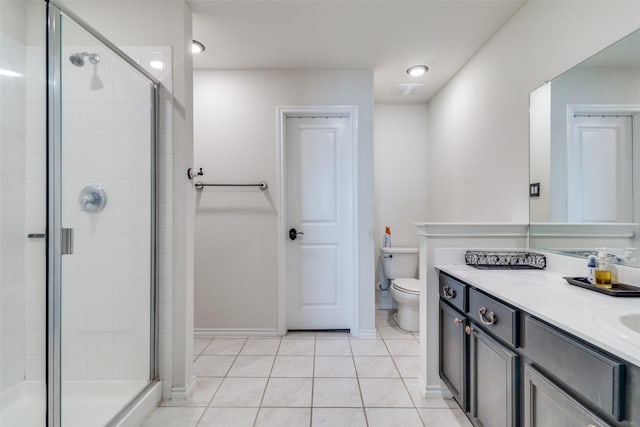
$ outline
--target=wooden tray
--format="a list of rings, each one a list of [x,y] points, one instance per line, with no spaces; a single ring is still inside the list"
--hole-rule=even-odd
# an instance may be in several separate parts
[[[586,277],[563,277],[570,284],[608,295],[618,297],[640,297],[640,287],[633,286],[626,284],[613,281],[611,290],[597,287],[593,284],[590,283]]]

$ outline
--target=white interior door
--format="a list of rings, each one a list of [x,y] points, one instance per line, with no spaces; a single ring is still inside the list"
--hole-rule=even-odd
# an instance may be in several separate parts
[[[350,329],[352,324],[354,263],[353,256],[353,144],[350,119],[346,117],[321,118],[301,117],[287,117],[286,122],[286,194],[288,230],[294,229],[300,234],[287,236],[287,329]]]
[[[569,154],[568,175],[568,214],[570,222],[632,222],[633,216],[632,196],[633,190],[633,153],[632,116],[578,116],[573,119],[571,149]]]

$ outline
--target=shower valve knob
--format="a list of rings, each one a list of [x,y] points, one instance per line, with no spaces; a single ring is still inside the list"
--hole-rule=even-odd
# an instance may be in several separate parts
[[[98,212],[104,209],[107,201],[107,197],[106,193],[103,188],[97,185],[90,185],[83,188],[80,193],[79,198],[79,202],[81,210],[87,212],[93,213],[94,212]]]

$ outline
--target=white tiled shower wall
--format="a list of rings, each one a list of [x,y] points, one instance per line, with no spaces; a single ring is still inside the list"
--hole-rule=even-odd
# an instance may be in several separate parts
[[[0,75],[0,193],[2,197],[0,201],[0,361],[0,394],[21,382],[25,374],[25,218],[25,183],[24,179],[25,157],[25,72],[25,45],[0,32],[0,68],[17,73],[19,76]]]
[[[63,259],[62,333],[63,357],[62,375],[65,380],[143,380],[148,379],[149,353],[149,260],[150,146],[150,87],[147,81],[133,73],[129,66],[103,48],[92,46],[74,46],[63,49],[63,226],[74,228],[74,255]],[[79,190],[90,184],[100,185],[107,193],[107,205],[103,211],[96,213],[81,212],[78,198]],[[140,47],[126,49],[128,54],[145,66],[154,58],[171,65],[170,48]],[[161,113],[161,138],[164,143],[160,150],[161,179],[166,176],[167,134],[171,133],[171,117]],[[64,60],[74,52],[99,52],[102,61],[95,67],[87,62],[84,67],[76,67]],[[154,70],[158,78],[165,81],[171,81],[171,70],[169,65],[161,70]],[[159,216],[161,227],[171,226],[165,214]],[[162,109],[171,108],[170,100],[165,97]],[[160,201],[166,209],[166,199],[161,196]],[[103,87],[96,88],[96,77]]]

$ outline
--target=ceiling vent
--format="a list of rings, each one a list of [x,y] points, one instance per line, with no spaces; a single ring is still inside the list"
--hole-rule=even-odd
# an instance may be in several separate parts
[[[392,89],[392,94],[395,95],[407,96],[412,94],[412,93],[420,91],[424,84],[418,83],[401,83],[397,85]]]

